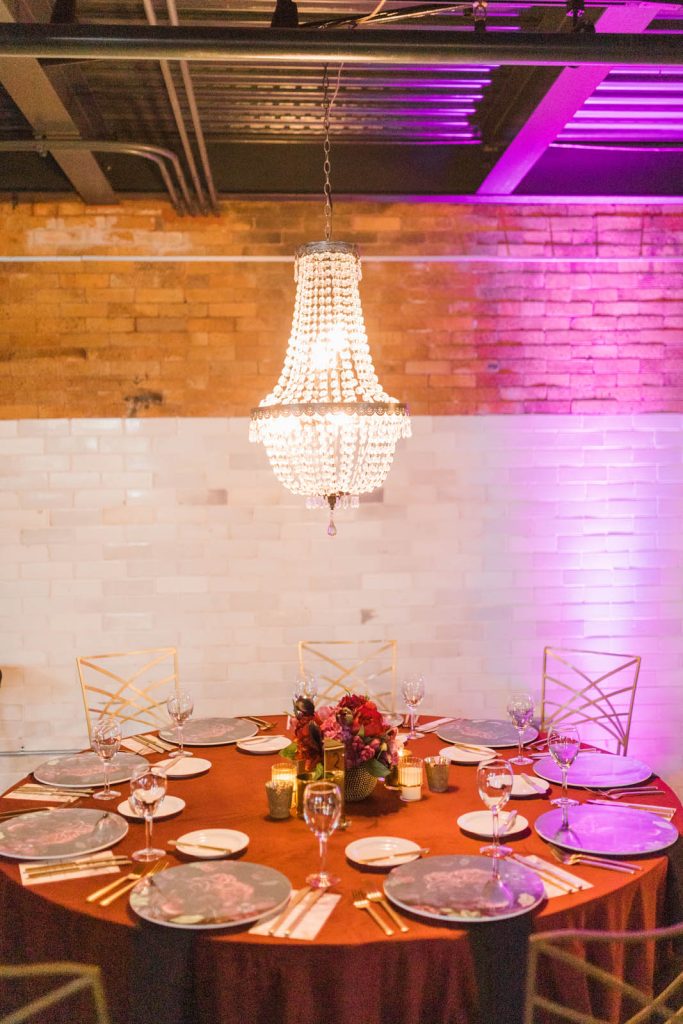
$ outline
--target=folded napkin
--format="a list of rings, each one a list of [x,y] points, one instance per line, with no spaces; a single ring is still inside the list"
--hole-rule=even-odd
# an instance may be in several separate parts
[[[76,802],[82,794],[77,793],[71,794],[57,792],[53,791],[48,787],[39,787],[35,784],[26,783],[13,791],[2,795],[4,799],[16,799],[30,801],[38,801],[42,803],[65,803],[67,804]]]
[[[55,864],[54,872],[47,872],[32,876],[27,869],[41,867],[49,867],[50,863],[46,861],[41,861],[19,864],[22,885],[36,885],[75,878],[84,878],[96,875],[118,872],[122,869],[120,865],[111,863],[114,855],[110,849],[102,852],[69,859],[72,864],[87,862],[101,862],[101,865],[93,863],[92,867],[84,868],[67,868],[61,869]]]
[[[296,920],[298,916],[302,915],[298,923],[289,938],[301,940],[314,940],[341,898],[340,894],[327,892],[317,899],[309,911],[305,912],[315,893],[314,889],[301,902],[297,904],[282,922],[274,934],[277,937],[282,937],[289,926],[290,921]],[[271,923],[278,914],[274,914],[265,919],[262,919],[248,931],[253,934],[260,935],[268,935]],[[292,897],[298,893],[294,889]]]
[[[121,741],[121,747],[122,747],[134,753],[145,754],[160,753],[159,749],[151,745],[144,742],[144,739],[135,737],[129,737]]]
[[[442,726],[457,720],[451,717],[444,717],[424,725],[420,725],[420,731],[423,733],[429,733],[435,731]]]
[[[586,890],[594,887],[591,883],[567,871],[558,864],[549,862],[535,855],[516,855],[515,860],[536,871],[544,884],[546,898],[568,895],[563,887],[554,885],[550,879],[554,876],[577,890]]]

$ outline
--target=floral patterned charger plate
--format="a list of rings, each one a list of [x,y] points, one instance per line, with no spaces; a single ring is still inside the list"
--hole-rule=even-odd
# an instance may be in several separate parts
[[[472,923],[510,918],[529,912],[541,903],[545,896],[543,883],[535,872],[515,862],[506,860],[498,861],[499,879],[494,879],[492,859],[484,856],[446,855],[426,858],[395,868],[385,880],[384,889],[388,898],[399,907],[421,917],[442,922]]]
[[[17,816],[0,824],[0,855],[19,860],[50,859],[62,859],[100,851],[113,845],[126,835],[129,826],[118,814],[97,809],[57,808]]]
[[[139,916],[148,921],[170,927],[192,929],[213,929],[240,926],[253,922],[284,907],[291,894],[291,884],[283,874],[267,866],[249,862],[201,861],[174,867],[157,874],[137,885],[131,892],[130,905]]]
[[[457,743],[480,745],[495,748],[516,747],[518,743],[518,733],[515,727],[508,720],[486,719],[478,719],[474,720],[459,718],[438,728],[437,735],[445,741],[452,744]],[[538,737],[538,729],[529,725],[522,734],[523,743],[531,742]]]
[[[101,759],[93,752],[84,752],[50,759],[39,766],[33,771],[34,778],[40,783],[68,788],[99,786],[104,785],[104,774]],[[147,760],[139,755],[118,752],[112,760],[109,767],[109,781],[113,784],[128,781],[137,767],[147,764]]]
[[[207,718],[188,721],[183,727],[183,737],[184,743],[190,746],[214,746],[234,743],[255,735],[258,731],[257,724],[238,718]],[[169,742],[178,743],[178,735],[176,729],[171,727],[158,733],[160,737]]]

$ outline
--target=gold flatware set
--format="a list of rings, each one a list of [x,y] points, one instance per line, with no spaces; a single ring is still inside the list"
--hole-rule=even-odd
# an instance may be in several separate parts
[[[362,890],[353,890],[353,906],[368,913],[385,935],[390,936],[395,934],[394,930],[382,917],[376,908],[379,904],[393,923],[397,924],[401,931],[405,932],[409,930],[389,905],[382,893],[378,891],[372,892],[366,892]]]
[[[107,907],[123,895],[131,890],[142,880],[148,878],[168,867],[168,861],[160,860],[149,866],[145,865],[86,896],[86,902],[97,903],[103,907]]]

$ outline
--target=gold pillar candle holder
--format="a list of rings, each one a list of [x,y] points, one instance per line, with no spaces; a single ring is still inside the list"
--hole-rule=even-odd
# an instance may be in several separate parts
[[[412,802],[420,800],[422,795],[422,759],[418,757],[407,756],[402,758],[398,766],[399,782],[401,790],[400,799],[406,802]]]
[[[289,818],[291,813],[292,803],[293,787],[291,783],[283,782],[274,782],[270,781],[265,783],[269,809],[269,816],[273,819],[281,820]]]
[[[440,793],[448,791],[450,762],[448,758],[441,756],[432,756],[425,758],[424,762],[428,787],[430,791]]]
[[[271,768],[271,782],[274,784],[283,784],[291,786],[291,806],[293,809],[296,805],[297,786],[296,784],[297,776],[297,770],[295,764],[290,761],[285,761],[281,762],[276,762]]]

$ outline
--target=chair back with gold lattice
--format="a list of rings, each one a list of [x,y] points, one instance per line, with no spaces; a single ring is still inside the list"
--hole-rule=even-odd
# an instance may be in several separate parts
[[[524,1024],[615,1024],[679,1024],[683,1019],[683,923],[670,927],[645,931],[617,932],[569,930],[535,934],[530,936]]]
[[[633,708],[641,661],[640,656],[560,648],[546,647],[544,651],[542,689],[541,728],[546,730],[553,726],[573,725],[578,728],[582,741],[606,747],[621,755],[627,754]]]
[[[101,978],[101,972],[98,966],[68,962],[55,962],[30,965],[0,965],[0,985],[4,993],[3,1003],[8,1006],[13,1003],[12,988],[17,987],[19,999],[29,999],[0,1016],[0,1024],[21,1024],[32,1021],[56,1020],[55,1016],[45,1012],[60,1004],[65,1004],[57,1019],[76,1021],[80,1024],[111,1024]]]
[[[165,707],[167,698],[179,690],[178,658],[176,648],[168,647],[88,656],[80,656],[76,658],[84,704],[89,736],[101,715],[111,715],[119,721],[124,736],[170,726]]]
[[[368,695],[377,705],[380,710],[389,712],[395,710],[397,643],[394,639],[374,641],[299,641],[299,667],[301,672],[311,672],[318,678],[320,686],[318,697],[319,703],[335,703],[350,691]]]

